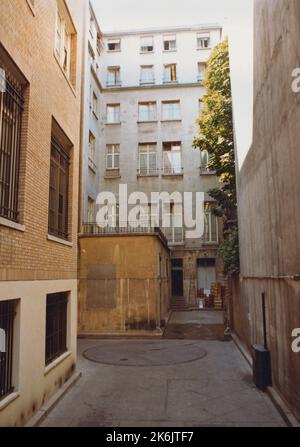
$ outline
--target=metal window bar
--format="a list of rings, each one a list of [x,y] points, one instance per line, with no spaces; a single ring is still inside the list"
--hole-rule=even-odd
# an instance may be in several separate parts
[[[63,293],[51,294],[47,296],[46,315],[46,330],[45,353],[45,363],[48,365],[65,352],[67,351],[67,313],[68,293]]]
[[[50,182],[49,187],[49,225],[48,230],[50,234],[68,240],[68,193],[69,171],[69,163],[70,157],[58,143],[52,135],[51,144]]]
[[[18,201],[19,179],[19,166],[20,160],[21,138],[22,115],[24,102],[22,92],[22,87],[6,70],[0,70],[1,84],[4,83],[5,87],[5,91],[0,93],[0,216],[16,222],[18,221]]]
[[[13,341],[14,329],[15,307],[15,301],[4,301],[0,303],[0,329],[4,330],[5,336],[5,352],[0,352],[0,400],[2,399],[12,392],[13,392],[14,388],[12,382],[13,354]]]

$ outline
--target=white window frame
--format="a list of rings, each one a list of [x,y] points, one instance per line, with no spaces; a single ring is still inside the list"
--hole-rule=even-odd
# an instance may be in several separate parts
[[[118,170],[120,169],[120,145],[118,144],[108,144],[106,147],[106,169],[107,171]],[[111,157],[111,163],[107,162]]]
[[[107,85],[111,87],[118,86],[122,85],[121,84],[121,72],[120,67],[108,67],[107,70]],[[113,82],[110,82],[110,78],[112,75],[113,79],[114,77]]]
[[[173,83],[177,82],[178,78],[177,77],[177,64],[175,63],[171,63],[169,64],[165,64],[164,67],[163,82],[166,83]],[[172,79],[172,67],[175,67],[175,79]]]
[[[143,176],[156,175],[158,171],[157,168],[157,145],[154,143],[150,143],[146,144],[140,143],[139,146],[138,150],[139,154],[138,160],[139,160],[138,172],[140,176]],[[142,167],[141,166],[141,154],[146,155],[146,169]],[[150,160],[153,155],[155,155],[155,168],[151,168],[150,165]]]
[[[176,34],[171,34],[167,35],[164,35],[163,38],[163,49],[165,52],[169,52],[176,51],[177,49],[177,43]],[[166,43],[168,43],[169,48],[165,48]],[[175,44],[173,47],[173,43],[175,42]]]
[[[119,124],[120,122],[120,105],[119,103],[113,104],[113,103],[111,104],[107,104],[106,120],[107,124]],[[108,111],[110,110],[114,111],[111,113]],[[112,119],[109,118],[113,117],[112,118]]]
[[[211,205],[206,203],[205,207],[204,218],[204,233],[203,238],[205,243],[215,243],[215,244],[219,242],[218,227],[218,217],[213,214]],[[212,227],[212,219],[216,220],[215,221],[216,234],[214,235],[213,236]]]
[[[61,1],[57,0],[56,18],[55,33],[55,55],[58,61],[68,80],[70,80],[71,70],[71,54],[72,36],[75,32],[75,31],[70,23],[70,19],[66,16],[66,12],[62,10]]]
[[[165,121],[173,121],[180,120],[181,118],[181,107],[180,100],[171,100],[169,101],[162,101],[162,120]],[[169,106],[177,104],[177,109],[176,107],[172,108],[172,107],[167,108],[168,104]]]
[[[95,116],[98,118],[98,98],[99,100],[98,96],[94,90],[92,90],[92,110]]]
[[[95,221],[95,200],[89,196],[88,198],[87,209],[87,215],[88,223],[94,223]]]
[[[211,37],[209,33],[197,33],[197,49],[200,50],[206,50],[211,49]],[[207,45],[204,43],[207,42]]]
[[[118,39],[108,39],[107,44],[107,51],[111,53],[112,52],[120,52],[121,50],[121,38],[116,38]],[[112,44],[118,46],[114,49],[109,49],[109,45]]]
[[[89,168],[93,170],[95,173],[96,169],[96,139],[93,133],[90,130],[89,135]]]
[[[206,63],[204,62],[198,62],[197,67],[198,71],[197,80],[199,82],[204,82],[205,78]]]
[[[183,172],[182,167],[182,147],[181,143],[174,143],[168,144],[164,143],[163,146],[163,171],[164,175],[182,175]],[[180,163],[178,164],[176,159],[179,152],[180,156]],[[166,161],[168,161],[171,166],[166,166]]]
[[[153,53],[154,51],[154,37],[152,36],[141,36],[140,39],[140,51],[142,54]],[[151,40],[151,44],[149,45],[142,45],[144,39],[145,40],[148,39],[150,43],[150,39]]]
[[[155,102],[140,102],[138,105],[138,118],[139,122],[150,122],[157,121],[157,103]],[[146,118],[148,119],[145,119],[141,110],[141,107],[147,107],[147,109],[145,112]]]
[[[140,84],[153,84],[155,83],[155,79],[154,66],[152,65],[144,65],[140,66]],[[150,74],[151,75],[145,77],[143,76],[143,72],[146,71],[147,69]]]

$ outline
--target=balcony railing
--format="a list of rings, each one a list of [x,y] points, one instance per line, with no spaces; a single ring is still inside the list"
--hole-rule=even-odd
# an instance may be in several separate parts
[[[137,171],[138,176],[144,177],[151,176],[158,176],[159,174],[159,169],[157,168],[150,169],[144,168],[139,168]]]
[[[155,233],[159,235],[163,239],[166,244],[168,243],[167,239],[163,231],[159,227],[155,227],[151,226],[148,222],[144,224],[137,222],[127,222],[123,224],[120,222],[116,225],[108,224],[105,222],[99,224],[94,222],[92,223],[83,223],[82,228],[81,235],[100,236],[109,235],[132,234],[148,234]]]
[[[120,169],[106,169],[104,177],[107,179],[119,178],[120,176]]]
[[[163,170],[163,174],[164,176],[173,175],[177,175],[182,176],[184,171],[183,167],[164,167]]]

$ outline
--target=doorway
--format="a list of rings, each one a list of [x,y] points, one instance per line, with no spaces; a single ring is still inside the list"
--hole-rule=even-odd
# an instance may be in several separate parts
[[[198,259],[197,262],[197,277],[198,289],[203,289],[205,295],[209,295],[210,293],[212,283],[216,282],[216,276],[215,259],[207,258],[203,259]]]
[[[173,259],[171,260],[172,272],[171,280],[172,288],[172,296],[182,297],[183,295],[183,260],[181,259]]]

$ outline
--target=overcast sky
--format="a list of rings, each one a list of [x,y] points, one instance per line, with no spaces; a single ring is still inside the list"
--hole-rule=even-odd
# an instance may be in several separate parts
[[[102,32],[149,27],[188,25],[204,23],[218,23],[223,26],[225,34],[229,34],[230,42],[233,95],[239,163],[241,166],[252,140],[252,87],[253,83],[252,76],[253,53],[252,48],[253,35],[252,28],[252,4],[253,0],[115,0],[111,1],[97,0],[92,0]]]

